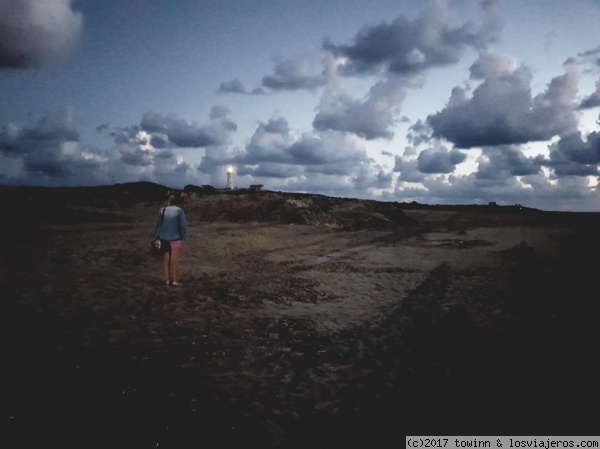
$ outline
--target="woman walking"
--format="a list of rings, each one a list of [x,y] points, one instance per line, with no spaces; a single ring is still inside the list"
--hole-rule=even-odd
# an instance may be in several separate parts
[[[179,274],[180,274],[180,263],[184,247],[184,242],[187,237],[187,224],[184,211],[179,207],[173,204],[175,201],[175,196],[169,193],[164,207],[160,209],[159,213],[156,219],[154,230],[154,237],[159,237],[170,242],[170,250],[162,255],[163,261],[164,278],[167,286],[181,286]]]

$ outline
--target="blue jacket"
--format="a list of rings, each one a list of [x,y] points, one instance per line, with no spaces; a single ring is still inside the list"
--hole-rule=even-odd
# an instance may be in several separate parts
[[[154,237],[159,237],[166,240],[186,240],[187,234],[187,224],[184,211],[179,207],[170,205],[165,208],[161,208],[155,222],[154,233]],[[164,221],[163,218],[163,209],[164,211]]]

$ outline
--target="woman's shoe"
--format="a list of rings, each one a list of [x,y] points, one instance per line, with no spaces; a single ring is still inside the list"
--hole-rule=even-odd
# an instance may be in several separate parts
[[[178,282],[172,282],[171,285],[174,286],[182,286],[182,283]]]

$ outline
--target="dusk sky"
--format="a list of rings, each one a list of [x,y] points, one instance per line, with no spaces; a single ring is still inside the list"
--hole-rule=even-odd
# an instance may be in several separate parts
[[[235,187],[263,184],[267,190],[317,193],[332,196],[433,204],[516,204],[545,210],[600,211],[600,0],[0,0],[0,184],[54,186],[104,185],[145,180],[180,189],[187,184],[226,187],[227,167],[233,168]]]

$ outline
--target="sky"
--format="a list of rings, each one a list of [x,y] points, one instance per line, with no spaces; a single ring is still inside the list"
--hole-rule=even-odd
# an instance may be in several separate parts
[[[429,204],[483,204],[516,205],[553,211],[600,212],[600,25],[600,0],[0,0],[0,185],[81,186],[150,181],[178,189],[190,184],[227,188],[227,170],[231,168],[236,189],[262,183],[266,190],[323,194],[329,196]]]

